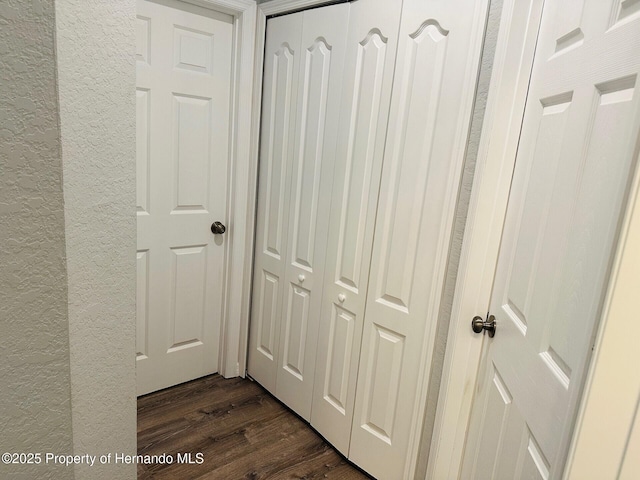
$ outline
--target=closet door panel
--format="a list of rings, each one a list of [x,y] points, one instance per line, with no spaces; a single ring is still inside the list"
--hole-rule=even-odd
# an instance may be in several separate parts
[[[330,195],[330,191],[321,191],[321,170],[323,166],[323,144],[327,114],[327,99],[329,91],[329,76],[332,59],[332,48],[327,45],[324,38],[316,38],[305,52],[303,77],[302,82],[303,95],[301,101],[298,142],[294,168],[295,173],[293,189],[293,223],[291,253],[292,265],[302,270],[313,272],[315,267],[315,246],[322,248],[325,233],[317,231],[319,217],[318,212],[321,193]]]
[[[248,373],[272,393],[276,392],[277,361],[279,352],[281,321],[283,310],[283,299],[287,291],[285,275],[290,195],[291,161],[294,152],[297,96],[298,90],[297,79],[299,70],[303,15],[299,13],[269,20],[268,24],[265,53],[259,182],[253,291]]]
[[[340,451],[346,455],[348,451],[355,396],[356,382],[375,215],[393,75],[393,70],[400,17],[400,3],[393,9],[386,0],[370,0],[351,4],[345,68],[343,74],[343,88],[338,133],[325,272],[325,285],[322,299],[320,325],[317,339],[318,349],[311,421],[312,425]]]
[[[395,74],[373,246],[349,458],[377,478],[411,478],[416,454],[409,448],[416,443],[422,422],[426,393],[420,389],[429,373],[433,346],[433,336],[438,315],[460,174],[468,134],[487,4],[486,0],[454,0],[447,2],[425,2],[421,0],[404,0]]]
[[[377,303],[395,313],[410,314],[411,295],[414,289],[416,263],[421,229],[432,218],[431,226],[439,226],[436,205],[425,202],[427,194],[432,198],[442,198],[447,186],[448,161],[438,163],[433,151],[436,131],[435,124],[441,117],[438,104],[442,97],[444,63],[448,40],[447,34],[437,22],[432,23],[423,23],[418,30],[412,34],[403,53],[405,69],[401,83],[398,87],[399,98],[398,121],[392,134],[387,157],[390,163],[381,202],[380,246],[377,255],[376,277],[372,285]],[[435,259],[429,255],[427,266],[432,267]],[[423,211],[431,208],[430,212]]]
[[[289,230],[285,274],[285,282],[287,291],[286,310],[281,327],[281,345],[276,385],[276,396],[306,420],[310,419],[316,359],[318,326],[324,275],[324,268],[336,141],[349,12],[349,3],[304,11],[298,86],[297,119],[295,127],[295,145],[291,165],[291,180],[289,210]]]

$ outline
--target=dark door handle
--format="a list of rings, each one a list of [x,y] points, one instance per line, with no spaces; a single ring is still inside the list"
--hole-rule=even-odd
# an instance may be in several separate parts
[[[478,316],[474,317],[472,321],[472,330],[476,333],[480,333],[487,330],[489,337],[494,337],[497,329],[497,325],[495,320],[495,316],[490,315],[486,322],[482,317]]]
[[[211,225],[211,232],[214,234],[224,234],[226,230],[226,228],[221,222],[217,221]]]

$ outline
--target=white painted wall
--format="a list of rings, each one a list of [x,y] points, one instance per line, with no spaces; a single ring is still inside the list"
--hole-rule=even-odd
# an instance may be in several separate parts
[[[54,0],[41,0],[32,2],[0,2],[0,380],[0,452],[72,452],[72,445],[66,267],[64,260],[65,236],[54,49]],[[0,478],[72,479],[74,470],[63,467],[0,464]]]
[[[135,258],[136,246],[135,195],[135,0],[55,0],[56,36],[64,194],[69,306],[69,334],[74,454],[136,453],[135,343]],[[102,466],[76,466],[75,479],[108,480],[135,478],[135,465],[122,466],[113,464]]]

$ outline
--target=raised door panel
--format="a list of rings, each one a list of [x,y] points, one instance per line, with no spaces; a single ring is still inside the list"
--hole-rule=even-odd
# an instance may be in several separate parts
[[[318,229],[319,211],[324,198],[320,198],[321,190],[321,173],[323,162],[325,129],[327,122],[327,113],[329,89],[329,75],[334,55],[334,47],[327,44],[325,39],[319,37],[305,50],[304,67],[304,76],[300,84],[304,92],[301,100],[300,117],[300,130],[297,136],[298,143],[295,155],[294,168],[295,175],[292,186],[292,196],[293,214],[292,223],[291,264],[298,268],[312,273],[315,269],[316,246],[321,248],[325,237]]]
[[[417,441],[427,393],[421,388],[429,374],[435,327],[439,309],[458,185],[468,134],[487,5],[486,1],[459,0],[443,3],[406,0],[403,4],[390,114],[374,237],[369,284],[367,296],[349,458],[368,472],[379,478],[410,478],[413,474],[416,452],[410,447]]]
[[[173,110],[174,114],[173,129],[173,149],[172,156],[174,185],[172,189],[174,194],[172,213],[202,211],[207,210],[209,203],[209,187],[212,140],[210,135],[211,129],[212,103],[210,98],[200,98],[173,94]]]
[[[287,43],[282,43],[272,57],[273,81],[270,98],[265,99],[265,109],[269,108],[273,109],[269,117],[270,126],[265,128],[269,128],[269,136],[264,139],[267,144],[265,148],[264,169],[267,173],[263,175],[264,179],[260,184],[264,189],[264,212],[265,218],[261,245],[264,253],[271,256],[277,260],[281,260],[286,246],[286,219],[285,198],[288,198],[288,187],[287,178],[288,166],[287,161],[293,144],[290,129],[295,111],[295,96],[296,86],[294,82],[295,65],[294,58],[296,54],[292,51]]]
[[[150,46],[151,42],[150,37],[150,23],[151,19],[149,17],[138,14],[136,21],[136,61],[146,65],[150,65]]]
[[[512,396],[498,373],[494,370],[488,372],[491,376],[489,385],[491,390],[484,403],[481,407],[483,412],[482,417],[484,422],[495,424],[498,428],[494,430],[478,444],[478,449],[474,456],[474,460],[482,471],[491,472],[490,478],[508,478],[508,476],[496,476],[497,465],[495,463],[495,459],[492,453],[493,449],[502,447],[505,436],[514,425],[518,426],[522,419],[517,417],[517,415],[513,415],[512,404]],[[516,461],[512,451],[511,460]],[[468,478],[464,476],[460,478]]]
[[[138,215],[146,213],[149,213],[150,177],[150,93],[148,89],[138,88],[136,92],[136,179],[137,207]]]
[[[138,251],[136,256],[137,260],[137,269],[136,276],[137,280],[136,299],[137,310],[136,315],[136,358],[138,362],[147,358],[148,348],[149,296],[149,251]]]
[[[331,427],[317,418],[315,398],[320,397],[331,405],[331,407],[344,416],[347,412],[348,400],[349,375],[351,371],[350,365],[352,360],[351,355],[356,320],[352,313],[334,305],[328,332],[329,341],[326,351],[327,364],[324,369],[326,372],[322,378],[318,374],[321,368],[317,368],[316,373],[321,380],[320,392],[314,391],[314,401],[312,409],[312,423],[321,433]],[[347,432],[346,438],[350,437]],[[333,439],[326,438],[332,442]]]
[[[298,89],[294,152],[291,161],[290,200],[288,204],[289,226],[285,273],[286,296],[280,335],[279,363],[276,384],[276,396],[306,420],[310,419],[316,360],[317,340],[324,272],[330,203],[333,180],[336,141],[340,108],[340,98],[349,12],[349,4],[341,4],[303,12],[303,20]]]
[[[271,19],[267,23],[267,33],[265,50],[263,96],[258,191],[258,209],[256,231],[250,337],[249,344],[248,373],[272,393],[276,395],[276,380],[280,350],[280,333],[283,323],[282,319],[287,309],[284,298],[289,292],[285,278],[289,221],[290,188],[292,171],[291,164],[294,156],[299,67],[301,55],[302,26],[303,12]]]
[[[213,72],[213,54],[214,36],[209,33],[181,27],[177,26],[174,30],[174,66],[178,69],[183,69],[209,75]]]
[[[400,15],[400,3],[393,9],[385,0],[373,0],[366,3],[356,2],[351,5],[349,20],[345,66],[342,80],[343,86],[337,143],[325,268],[324,292],[322,296],[316,368],[311,417],[311,424],[340,451],[346,455],[349,448],[365,302],[369,273],[369,265],[373,240],[373,230],[387,124]]]
[[[501,443],[487,458],[510,477],[555,478],[561,477],[592,344],[593,333],[600,314],[628,183],[637,157],[640,116],[637,82],[640,71],[640,15],[622,16],[622,1],[570,1],[574,8],[568,14],[566,2],[554,1],[545,2],[507,213],[491,302],[491,310],[500,326],[486,353],[483,369],[497,371],[512,396],[512,413],[522,419],[519,427],[502,435]],[[481,478],[492,472],[476,462],[478,447],[501,428],[495,423],[484,421],[480,412],[473,410],[462,476]],[[504,447],[519,443],[524,458],[519,465],[504,465]],[[492,388],[484,377],[480,380],[477,403],[483,403]]]
[[[203,337],[204,311],[206,292],[206,270],[205,270],[207,251],[206,244],[192,247],[172,248],[172,280],[171,291],[170,332],[168,346],[169,352],[201,345]]]

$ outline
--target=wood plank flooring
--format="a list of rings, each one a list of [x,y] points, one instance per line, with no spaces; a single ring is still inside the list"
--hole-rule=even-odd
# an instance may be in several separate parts
[[[138,398],[138,455],[170,454],[174,460],[173,464],[138,464],[138,479],[164,480],[210,479],[214,480],[267,479],[324,479],[357,480],[371,478],[350,464],[303,421],[271,396],[257,383],[241,378],[225,379],[218,375],[213,375]],[[177,463],[177,454],[191,453],[191,463]],[[202,453],[204,461],[198,464],[197,453]]]

